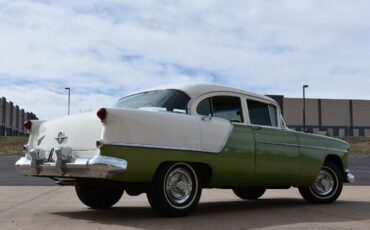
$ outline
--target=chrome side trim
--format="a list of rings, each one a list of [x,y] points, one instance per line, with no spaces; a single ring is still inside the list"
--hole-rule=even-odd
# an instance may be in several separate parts
[[[265,144],[277,145],[284,146],[296,147],[305,148],[317,149],[324,150],[337,151],[345,153],[349,152],[346,150],[337,149],[333,148],[329,148],[316,146],[312,146],[296,144],[281,143],[277,142],[258,141],[258,143]]]
[[[269,142],[261,141],[257,141],[258,143],[263,144],[269,144],[273,145],[286,146],[296,147],[300,147],[300,145],[296,144],[281,143],[277,142]]]
[[[151,148],[162,149],[174,150],[193,151],[201,152],[214,153],[220,153],[224,148],[227,142],[232,131],[232,128],[231,128],[228,136],[225,140],[222,147],[216,151],[211,151],[206,149],[194,148],[173,147],[171,146],[154,145],[148,144],[135,144],[119,142],[111,143],[104,143],[104,145],[120,146],[133,147]],[[308,148],[324,150],[337,151],[345,153],[349,152],[348,151],[339,149],[320,147],[316,146],[311,146],[295,144],[282,143],[276,142],[272,142],[258,141],[258,143],[265,144],[277,145],[282,146],[298,147],[303,148]]]
[[[314,146],[300,145],[300,147],[306,148],[310,148],[324,150],[336,151],[346,153],[348,153],[348,151],[346,150],[337,149],[333,148],[328,148],[324,147]]]
[[[104,145],[120,146],[133,147],[153,148],[160,149],[178,150],[195,151],[203,151],[199,148],[188,148],[178,147],[166,146],[160,145],[142,144],[135,144],[119,142],[115,142],[113,143],[104,143]]]
[[[224,148],[228,139],[229,138],[225,138],[224,144],[221,148],[216,151],[212,151],[205,149],[196,148],[192,148],[176,147],[159,145],[143,144],[135,144],[119,142],[111,143],[104,143],[104,145],[120,146],[131,147],[151,148],[160,149],[174,150],[185,151],[194,151],[198,152],[215,153],[220,153]]]

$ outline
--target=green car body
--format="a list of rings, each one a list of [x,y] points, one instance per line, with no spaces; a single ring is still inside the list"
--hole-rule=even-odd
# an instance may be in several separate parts
[[[101,148],[101,154],[124,159],[129,163],[127,171],[123,174],[115,176],[114,180],[129,182],[150,182],[161,164],[168,162],[184,162],[201,164],[209,171],[207,187],[230,188],[238,186],[264,186],[268,187],[303,186],[309,185],[314,181],[326,159],[331,158],[338,162],[344,174],[348,164],[348,153],[349,145],[345,142],[333,138],[297,132],[288,129],[264,128],[257,129],[253,126],[243,125],[234,125],[232,132],[223,150],[218,153],[208,153],[195,151],[140,147],[105,145]]]

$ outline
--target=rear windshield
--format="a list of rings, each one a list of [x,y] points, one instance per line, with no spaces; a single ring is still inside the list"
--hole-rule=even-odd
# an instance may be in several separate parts
[[[162,111],[184,113],[188,113],[187,108],[188,103],[190,100],[189,96],[183,92],[176,90],[169,89],[167,90],[161,90],[145,92],[125,97],[119,100],[115,105],[115,107],[120,108],[125,108],[145,110],[154,111]]]

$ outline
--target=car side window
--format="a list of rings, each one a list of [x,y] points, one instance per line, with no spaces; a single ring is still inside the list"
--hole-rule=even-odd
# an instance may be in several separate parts
[[[277,110],[275,106],[261,102],[252,100],[247,100],[249,115],[251,124],[269,126],[277,127],[278,126],[277,119]]]
[[[239,97],[231,96],[217,96],[205,99],[198,104],[197,109],[197,113],[201,115],[208,116],[217,117],[225,119],[234,122],[239,122],[239,123],[243,122],[243,119],[241,105],[241,101]]]
[[[203,100],[198,104],[197,109],[197,113],[200,115],[208,116],[212,116],[211,109],[211,98],[208,98]]]

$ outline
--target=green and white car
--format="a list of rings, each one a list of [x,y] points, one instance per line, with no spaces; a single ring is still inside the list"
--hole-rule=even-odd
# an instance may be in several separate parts
[[[242,199],[257,199],[268,189],[297,187],[305,200],[314,203],[331,203],[339,197],[344,182],[354,182],[354,176],[348,171],[348,151],[350,147],[346,142],[332,138],[292,131],[286,127],[277,103],[268,97],[237,89],[222,86],[205,84],[193,84],[158,88],[137,93],[120,99],[113,107],[100,109],[97,113],[88,113],[63,117],[48,121],[27,121],[24,126],[30,130],[29,143],[24,147],[25,155],[16,164],[18,174],[53,178],[59,185],[74,185],[79,199],[90,208],[107,208],[113,206],[121,197],[124,192],[132,196],[146,193],[150,204],[155,211],[164,216],[183,216],[189,214],[198,204],[201,194],[202,188],[217,188],[232,189],[236,195]]]

